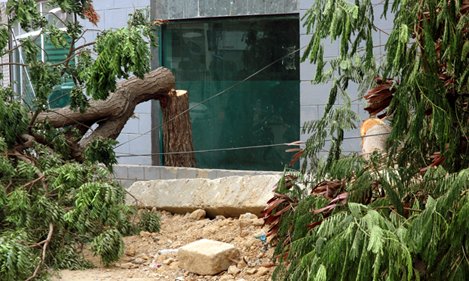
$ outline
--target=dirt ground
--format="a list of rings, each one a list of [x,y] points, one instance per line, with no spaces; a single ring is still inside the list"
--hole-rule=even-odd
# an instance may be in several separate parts
[[[191,214],[181,215],[175,215],[165,212],[161,212],[161,233],[140,232],[140,235],[125,237],[126,250],[124,256],[114,265],[108,268],[103,267],[97,258],[90,255],[89,259],[97,266],[93,269],[77,271],[64,270],[59,272],[53,277],[52,281],[109,281],[113,280],[144,281],[156,280],[193,281],[262,281],[269,280],[273,269],[270,259],[273,249],[266,249],[266,245],[258,238],[267,230],[262,228],[263,220],[257,218],[251,214],[242,215],[239,219],[219,217],[214,219],[200,218],[200,211]],[[215,276],[201,276],[190,273],[178,267],[177,253],[159,253],[159,250],[174,249],[203,238],[215,240],[233,244],[241,253],[241,259],[226,271],[222,272]]]

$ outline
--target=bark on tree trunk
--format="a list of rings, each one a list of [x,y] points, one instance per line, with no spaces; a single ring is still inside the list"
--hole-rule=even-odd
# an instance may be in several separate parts
[[[174,152],[174,154],[164,154],[164,160],[165,166],[186,167],[195,167],[196,162],[195,157],[193,152],[192,131],[190,116],[188,111],[189,105],[189,99],[188,92],[183,90],[171,90],[167,96],[160,100],[160,102],[163,114],[163,134],[164,152],[168,153]]]
[[[131,78],[118,84],[116,92],[111,94],[106,100],[91,100],[88,109],[83,113],[72,110],[68,107],[40,113],[35,123],[48,121],[50,125],[58,128],[66,126],[73,126],[79,129],[83,134],[81,139],[69,141],[78,144],[73,148],[73,156],[77,159],[81,159],[81,154],[86,146],[95,139],[100,138],[109,138],[113,139],[117,138],[127,121],[133,114],[137,104],[153,99],[163,99],[175,86],[175,79],[170,70],[161,67],[146,74],[143,80],[136,77]],[[95,124],[99,124],[97,128],[93,130],[85,130]]]

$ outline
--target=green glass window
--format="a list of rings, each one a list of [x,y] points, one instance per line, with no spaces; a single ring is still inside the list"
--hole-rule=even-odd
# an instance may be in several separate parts
[[[42,52],[38,56],[38,60],[40,60],[54,64],[63,62],[66,58],[69,51],[69,46],[62,48],[57,48],[52,44],[47,36],[41,35],[40,39],[36,40],[38,45],[41,46],[41,40],[43,40],[43,47],[41,47]],[[67,106],[70,104],[70,93],[74,86],[73,80],[69,78],[64,77],[60,84],[55,86],[48,98],[49,106],[51,108],[59,108]],[[17,85],[18,89],[17,90],[21,95],[24,101],[29,107],[33,107],[33,103],[34,97],[33,90],[29,75],[30,70],[23,67],[16,67],[15,69],[18,82]],[[16,51],[14,60],[23,63],[24,54],[20,55],[18,51]],[[72,59],[69,64],[75,64]],[[68,40],[69,44],[71,41],[69,38]]]
[[[290,161],[292,155],[285,152],[286,147],[279,144],[299,140],[299,63],[298,52],[291,55],[299,46],[299,27],[298,16],[279,16],[224,18],[172,22],[162,28],[160,51],[163,65],[171,69],[175,75],[178,89],[185,89],[189,91],[191,107],[224,91],[224,93],[192,109],[191,116],[195,150],[206,150],[258,146],[266,146],[244,149],[196,153],[197,167],[204,168],[267,170],[282,170]],[[276,61],[275,63],[264,70],[259,70]],[[243,81],[255,73],[254,77]]]
[[[70,93],[74,86],[73,79],[64,77],[62,83],[54,87],[51,93],[48,98],[50,108],[61,108],[70,105]],[[52,63],[60,63],[64,61],[67,57],[69,50],[69,46],[67,46],[64,48],[56,48],[50,41],[48,37],[44,36],[45,61]],[[70,44],[72,39],[68,38],[69,45]],[[70,62],[70,64],[74,64],[73,58]]]
[[[69,44],[63,48],[56,48],[50,41],[48,34],[42,34],[38,36],[40,30],[32,31],[27,33],[18,25],[14,27],[15,38],[36,37],[35,43],[42,49],[38,55],[38,59],[44,62],[48,62],[52,64],[63,62],[66,58],[70,48]],[[29,108],[33,108],[34,92],[30,79],[29,69],[23,67],[15,66],[13,72],[14,88]],[[60,108],[69,105],[70,101],[70,93],[74,86],[73,80],[67,77],[63,77],[61,83],[55,86],[48,98],[49,108]],[[47,19],[49,23],[54,25],[58,28],[65,28],[63,22],[73,20],[70,15],[64,13],[58,10],[54,7],[45,2],[39,2],[37,7],[40,11]],[[24,63],[24,55],[20,46],[13,56],[13,61],[20,63]],[[56,10],[54,15],[48,12],[52,10]],[[68,43],[71,44],[71,39],[67,38]],[[70,64],[74,64],[74,60],[70,60]],[[19,40],[13,44],[20,44]]]

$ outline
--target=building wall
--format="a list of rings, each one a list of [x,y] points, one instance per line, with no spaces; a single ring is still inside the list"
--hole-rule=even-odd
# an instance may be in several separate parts
[[[135,112],[134,117],[129,120],[123,129],[117,140],[121,143],[131,141],[115,149],[117,155],[148,155],[146,156],[122,157],[118,158],[119,164],[132,164],[151,165],[152,163],[150,154],[152,153],[151,131],[151,101],[137,105]],[[127,25],[128,15],[132,13],[137,9],[141,9],[145,8],[149,10],[150,0],[128,0],[124,1],[116,0],[94,0],[93,3],[95,9],[100,16],[100,20],[97,27],[85,20],[83,24],[86,29],[89,29],[81,43],[93,42],[96,38],[98,31],[123,27]]]
[[[307,9],[312,6],[315,0],[135,0],[129,1],[107,0],[94,0],[94,6],[101,18],[98,28],[86,23],[87,28],[109,29],[125,26],[128,18],[128,14],[138,8],[143,8],[151,6],[151,19],[181,19],[211,17],[255,15],[299,13],[301,19]],[[149,156],[123,157],[119,158],[119,164],[132,164],[149,165],[157,163],[149,154],[158,151],[158,132],[153,132],[153,144],[151,129],[160,122],[156,113],[151,116],[151,112],[157,112],[158,108],[157,103],[148,102],[138,106],[135,113],[135,117],[129,120],[118,139],[121,143],[131,141],[115,150],[118,155],[146,154]],[[330,85],[314,85],[310,82],[315,75],[315,66],[308,62],[301,62],[300,67],[300,125],[307,121],[319,119],[323,112],[329,93]],[[383,6],[380,0],[374,0],[376,25],[382,29],[374,33],[375,45],[384,45],[387,34],[392,27],[392,21],[379,19]],[[360,151],[360,138],[352,140],[346,140],[344,151]],[[302,21],[300,21],[300,47],[306,46],[312,36],[307,34]],[[334,42],[325,49],[325,57],[336,57],[339,53],[338,43]],[[353,107],[359,114],[362,120],[369,116],[363,109],[364,105],[362,101],[355,101]],[[96,32],[91,32],[83,39],[88,42],[93,41],[96,36]],[[346,134],[347,137],[359,137],[359,131],[355,130]],[[384,52],[384,47],[375,48],[375,54],[379,56]],[[353,100],[357,95],[356,87],[349,90]],[[306,140],[309,134],[301,134],[301,140]],[[158,66],[159,62],[155,56],[153,67]],[[158,55],[155,49],[153,54]]]
[[[251,15],[279,14],[292,13],[298,12],[298,0],[153,0],[154,6],[154,15],[156,19],[182,19],[206,17],[234,16]]]
[[[7,54],[0,58],[0,63],[4,65],[0,67],[0,71],[2,75],[2,79],[0,79],[0,85],[4,87],[8,87],[10,84],[10,66],[4,64],[10,63],[9,54]],[[6,3],[0,3],[0,23],[4,24],[7,23],[6,10]]]
[[[151,15],[153,19],[172,20],[188,19],[207,18],[234,16],[273,15],[278,14],[291,14],[298,13],[298,0],[151,0]],[[161,121],[154,113],[153,118],[153,127],[158,127]],[[161,65],[156,55],[153,63],[153,68]],[[153,142],[154,147],[152,152],[159,152],[159,148],[157,143]],[[159,112],[159,104],[153,103],[154,112]],[[158,132],[153,132],[153,140],[158,139]],[[153,164],[157,163],[159,155],[153,158]],[[154,55],[158,54],[158,49],[153,50]]]
[[[315,75],[316,66],[307,61],[300,63],[300,124],[304,124],[305,121],[318,120],[324,112],[324,108],[327,103],[331,84],[321,84],[317,85],[310,83]],[[375,25],[381,29],[373,33],[374,43],[375,46],[381,46],[374,49],[375,56],[381,57],[384,52],[384,45],[387,39],[387,34],[392,28],[392,17],[388,15],[388,20],[380,19],[383,9],[383,3],[379,0],[373,0],[374,4],[375,20]],[[350,132],[346,132],[345,137],[356,137],[355,139],[345,140],[343,148],[344,152],[361,151],[359,135],[359,128]],[[339,56],[339,47],[340,42],[336,41],[331,43],[324,48],[324,57],[332,58]],[[361,100],[352,102],[353,110],[359,114],[360,120],[357,124],[358,128],[362,120],[368,118],[368,113],[364,111],[365,103]],[[305,47],[309,42],[311,38],[311,34],[306,34],[306,29],[303,25],[305,21],[300,21],[300,47]],[[299,5],[300,19],[304,16],[306,12],[313,4],[315,0],[299,0]],[[352,100],[357,100],[358,96],[358,85],[351,85],[348,90]],[[300,137],[304,142],[310,135],[302,133]]]

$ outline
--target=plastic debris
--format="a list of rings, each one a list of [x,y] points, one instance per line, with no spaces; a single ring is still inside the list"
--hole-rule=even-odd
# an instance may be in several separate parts
[[[158,255],[172,254],[176,254],[178,253],[178,249],[163,249],[158,251]]]
[[[263,246],[263,251],[267,251],[268,250],[268,246],[266,234],[265,233],[261,233],[261,234],[255,236],[256,239],[258,239],[262,242]]]
[[[161,267],[162,265],[153,261],[154,262],[150,263],[149,267],[152,269],[157,269]]]

